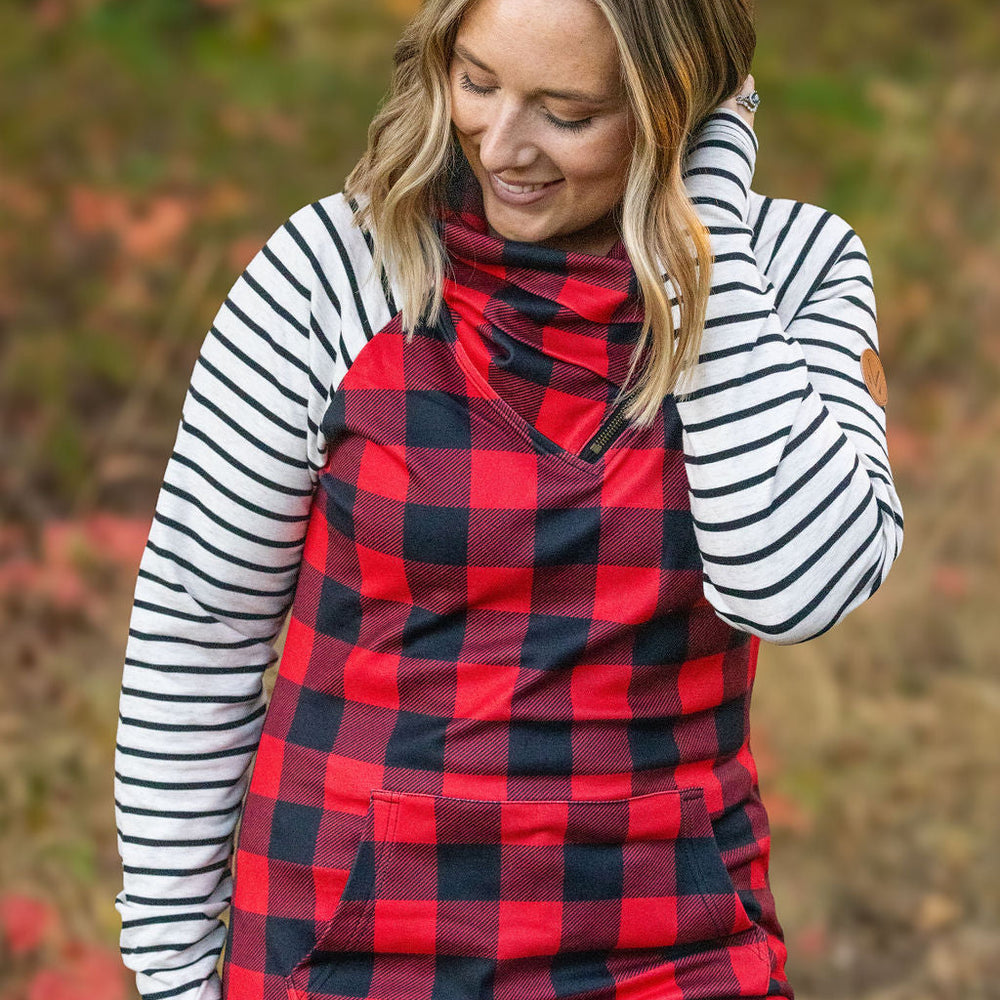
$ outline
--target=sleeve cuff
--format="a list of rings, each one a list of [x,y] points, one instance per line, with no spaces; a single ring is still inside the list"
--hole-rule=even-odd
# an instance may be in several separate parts
[[[692,141],[684,163],[683,176],[690,197],[701,213],[706,224],[725,224],[727,218],[745,221],[748,215],[749,193],[755,168],[758,140],[753,130],[734,110],[717,108],[705,121]]]
[[[728,132],[733,133],[744,145],[748,152],[755,156],[759,148],[759,141],[755,131],[747,123],[739,113],[729,108],[717,108],[706,119],[702,129],[706,131],[709,127],[724,129]]]

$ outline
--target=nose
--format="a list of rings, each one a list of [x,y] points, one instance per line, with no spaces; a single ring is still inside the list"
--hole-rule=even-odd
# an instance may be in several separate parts
[[[479,156],[484,169],[492,173],[513,172],[530,166],[538,155],[521,111],[513,104],[499,102],[485,115],[479,143]]]

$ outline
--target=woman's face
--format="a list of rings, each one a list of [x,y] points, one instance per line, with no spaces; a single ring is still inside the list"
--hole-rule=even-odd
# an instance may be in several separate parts
[[[460,22],[449,71],[453,123],[462,149],[482,187],[485,215],[494,233],[511,240],[538,243],[558,249],[605,255],[619,236],[610,214],[623,196],[634,139],[633,120],[619,76],[619,61],[613,38],[602,13],[590,0],[478,0]],[[511,192],[503,184],[516,186],[546,185],[538,190]]]

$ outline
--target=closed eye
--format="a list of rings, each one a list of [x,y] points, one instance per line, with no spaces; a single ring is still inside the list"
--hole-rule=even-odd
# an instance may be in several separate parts
[[[460,85],[465,89],[473,93],[483,95],[490,93],[494,88],[477,86],[470,78],[467,73],[463,73],[460,79]]]
[[[572,131],[579,131],[589,126],[594,121],[592,117],[574,121],[568,121],[557,118],[546,110],[544,115],[552,124],[559,128]],[[476,95],[485,96],[497,88],[491,87],[482,87],[476,84],[469,78],[468,74],[463,72],[459,81],[462,88]]]

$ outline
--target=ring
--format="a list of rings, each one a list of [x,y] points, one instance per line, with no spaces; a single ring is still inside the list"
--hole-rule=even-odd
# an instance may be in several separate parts
[[[736,102],[749,110],[750,112],[755,113],[760,103],[760,99],[758,91],[754,90],[750,93],[745,95],[741,95],[735,98]]]

